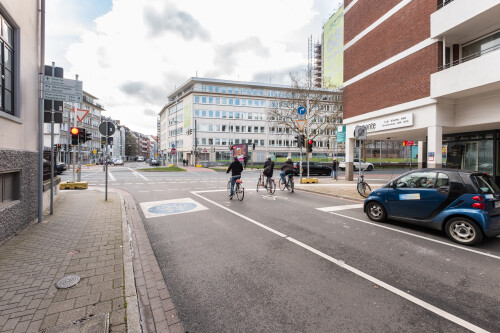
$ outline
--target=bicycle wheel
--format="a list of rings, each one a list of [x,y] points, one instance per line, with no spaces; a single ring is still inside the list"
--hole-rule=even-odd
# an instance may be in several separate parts
[[[243,186],[239,183],[235,186],[237,186],[235,190],[237,198],[241,201],[243,200],[244,196],[244,190]]]
[[[365,182],[359,182],[357,186],[357,190],[360,195],[365,198],[369,198],[368,197],[371,191],[371,187]]]
[[[267,185],[267,189],[268,193],[272,195],[273,194],[274,194],[276,189],[276,185],[274,181],[270,180],[269,180]]]
[[[285,191],[284,190],[286,186],[286,185],[282,180],[281,178],[279,181],[279,187],[281,191]]]
[[[232,180],[228,181],[227,188],[227,195],[230,196],[231,190],[231,181]]]

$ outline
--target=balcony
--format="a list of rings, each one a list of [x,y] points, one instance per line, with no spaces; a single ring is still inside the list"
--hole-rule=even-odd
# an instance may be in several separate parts
[[[462,0],[456,0],[452,1],[444,1],[445,5],[431,15],[431,38],[445,38],[446,43],[455,44],[461,44],[466,43],[487,33],[500,28],[500,20],[497,19],[500,17],[500,1],[496,0],[482,0],[478,1]]]
[[[431,75],[431,98],[443,97],[456,99],[490,92],[496,90],[500,90],[500,47],[490,49],[488,53],[483,52],[468,61],[462,62],[467,59],[460,59],[461,63],[438,72]]]

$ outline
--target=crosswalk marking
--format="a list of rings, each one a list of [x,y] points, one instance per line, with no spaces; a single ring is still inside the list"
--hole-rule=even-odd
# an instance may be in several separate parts
[[[315,209],[325,212],[342,211],[342,210],[355,209],[363,208],[363,204],[354,204],[350,205],[341,205],[318,208]]]

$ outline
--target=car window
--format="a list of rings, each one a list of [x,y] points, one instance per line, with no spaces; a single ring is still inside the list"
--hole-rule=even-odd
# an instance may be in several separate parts
[[[436,181],[436,176],[437,176],[435,172],[415,172],[402,177],[396,181],[396,188],[434,188]]]
[[[436,183],[436,187],[449,186],[449,178],[446,174],[442,173],[438,173],[438,177]]]
[[[487,194],[500,193],[500,189],[491,176],[485,174],[483,175],[471,175],[471,178],[473,182],[480,190],[483,194]]]

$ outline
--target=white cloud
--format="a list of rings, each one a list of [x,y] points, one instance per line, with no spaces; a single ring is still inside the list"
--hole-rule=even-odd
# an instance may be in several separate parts
[[[195,76],[251,81],[265,77],[271,77],[273,83],[284,83],[282,72],[307,65],[307,38],[311,35],[317,39],[321,33],[321,25],[337,6],[333,3],[330,14],[323,11],[332,1],[320,0],[256,0],[244,2],[229,0],[113,0],[111,10],[89,21],[80,16],[75,0],[50,0],[58,5],[51,6],[53,20],[58,12],[65,20],[47,22],[48,46],[55,48],[49,52],[60,59],[47,59],[65,67],[65,76],[71,78],[77,73],[84,84],[84,90],[98,97],[106,109],[106,115],[121,120],[122,124],[145,134],[156,134],[156,117],[151,110],[158,113],[167,101],[167,94],[190,77]]]

